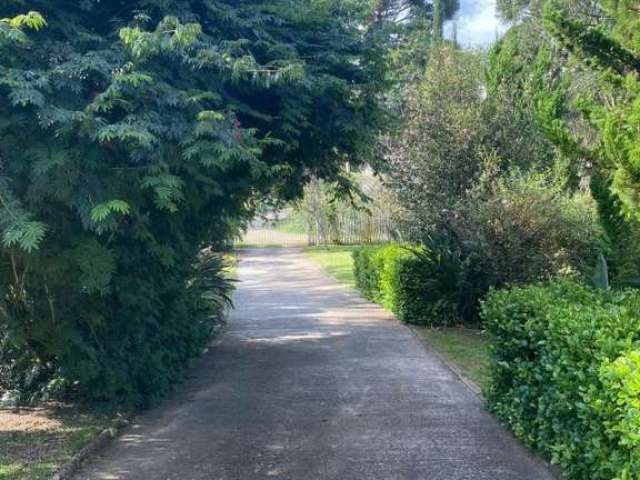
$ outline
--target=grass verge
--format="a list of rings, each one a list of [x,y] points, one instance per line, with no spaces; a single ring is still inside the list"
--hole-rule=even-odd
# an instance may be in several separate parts
[[[78,452],[96,438],[102,431],[115,425],[113,412],[105,413],[86,412],[72,406],[54,405],[35,409],[9,410],[0,410],[0,480],[42,480],[49,479]]]
[[[416,327],[414,329],[423,340],[441,354],[445,359],[458,367],[464,375],[483,389],[487,386],[489,357],[488,349],[489,339],[482,331],[460,328],[447,328],[433,329]],[[305,255],[318,264],[332,277],[342,283],[355,288],[355,278],[353,272],[352,252],[358,248],[356,245],[346,247],[310,247],[305,249]]]
[[[489,340],[488,336],[482,331],[462,328],[447,328],[435,329],[414,327],[414,331],[428,344],[441,354],[445,359],[458,367],[466,378],[472,381],[484,390],[488,386],[489,364],[489,354],[488,350]]]
[[[304,249],[306,256],[319,265],[332,277],[338,281],[355,289],[355,278],[353,272],[353,264],[352,253],[358,247],[350,246],[336,246],[334,247],[309,247]]]

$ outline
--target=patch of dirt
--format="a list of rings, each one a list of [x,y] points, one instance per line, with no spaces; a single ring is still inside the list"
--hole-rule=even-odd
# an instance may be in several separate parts
[[[60,419],[52,418],[50,410],[46,409],[40,409],[42,410],[10,412],[12,411],[0,411],[0,433],[17,432],[27,433],[36,432],[49,432],[64,429],[64,424]]]
[[[51,409],[44,408],[40,409],[13,411],[0,411],[0,457],[10,458],[14,461],[27,462],[39,461],[48,457],[64,440],[65,425],[62,420],[56,417]]]

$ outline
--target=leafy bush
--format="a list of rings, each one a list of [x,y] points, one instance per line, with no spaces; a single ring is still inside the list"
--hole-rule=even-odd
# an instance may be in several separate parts
[[[608,248],[594,203],[586,194],[567,194],[545,174],[514,174],[496,179],[472,192],[456,206],[450,224],[450,241],[460,249],[464,267],[463,303],[461,307],[463,317],[468,321],[476,321],[480,301],[491,288],[500,288],[507,285],[520,285],[562,277],[579,278],[590,281],[599,255]]]
[[[639,396],[640,294],[636,291],[618,292],[595,290],[568,281],[493,292],[483,304],[482,311],[485,326],[493,337],[491,378],[487,398],[494,412],[513,429],[516,434],[529,445],[543,452],[562,468],[568,478],[598,480],[630,480],[640,477],[640,409]]]
[[[398,245],[389,245],[379,250],[376,256],[378,260],[379,273],[378,271],[380,296],[379,300],[382,305],[396,314],[400,320],[406,321],[406,310],[407,305],[406,290],[405,286],[412,285],[416,285],[418,279],[410,275],[409,269],[411,264],[415,262],[415,252],[405,247]]]
[[[30,324],[31,330],[26,330],[19,318],[7,317],[7,329],[0,332],[0,388],[17,390],[23,402],[64,393],[79,395],[98,400],[112,400],[116,398],[138,405],[144,405],[170,391],[173,383],[179,379],[188,360],[199,355],[210,340],[214,329],[218,326],[231,303],[230,295],[234,285],[224,272],[225,263],[219,254],[209,253],[199,255],[195,267],[186,265],[180,274],[191,273],[186,285],[179,284],[179,276],[169,271],[157,271],[152,263],[144,270],[159,277],[145,280],[135,276],[125,276],[117,279],[124,288],[111,298],[117,298],[119,302],[110,306],[104,305],[103,317],[96,317],[87,333],[95,336],[101,351],[93,352],[83,345],[82,340],[70,333],[79,328],[70,317],[61,317],[58,325],[52,324],[50,318],[46,317]],[[108,323],[104,319],[119,312],[128,312],[127,322]],[[145,294],[146,302],[141,302],[138,296]]]
[[[397,316],[403,322],[421,325],[445,325],[451,323],[457,319],[458,294],[458,268],[450,269],[451,265],[444,262],[444,257],[424,248],[409,248],[397,245],[376,248],[363,248],[354,252],[354,272],[356,279],[356,284],[366,297],[383,305]]]

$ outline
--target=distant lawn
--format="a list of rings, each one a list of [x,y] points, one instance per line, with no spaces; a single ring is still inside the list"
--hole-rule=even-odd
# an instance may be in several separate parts
[[[463,374],[483,389],[488,386],[489,364],[489,355],[488,351],[489,339],[487,335],[481,331],[461,328],[453,328],[431,329],[417,327],[413,329],[430,345],[435,349],[448,361],[459,367]]]
[[[353,272],[353,264],[352,253],[359,247],[355,246],[333,246],[331,247],[309,247],[304,250],[307,257],[318,264],[332,277],[338,281],[355,289],[355,278]]]
[[[285,219],[274,222],[272,228],[277,231],[284,233],[299,234],[307,234],[308,228],[305,218],[298,214],[294,214],[289,217]]]
[[[420,335],[425,342],[436,350],[448,361],[458,366],[464,375],[483,389],[488,385],[488,365],[489,361],[488,348],[489,340],[485,334],[480,331],[460,328],[453,328],[431,329],[414,327],[415,331]],[[353,273],[353,267],[352,252],[358,248],[357,246],[348,246],[344,247],[310,247],[305,249],[306,256],[318,264],[332,277],[342,283],[355,288],[355,279]]]

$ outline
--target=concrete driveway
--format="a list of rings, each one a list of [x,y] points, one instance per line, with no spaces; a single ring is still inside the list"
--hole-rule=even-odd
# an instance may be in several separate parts
[[[295,480],[549,480],[554,478],[544,465],[527,452],[485,409],[482,402],[403,326],[391,318],[389,314],[326,277],[321,270],[295,251],[271,249],[244,251],[239,271],[240,282],[228,333],[195,367],[192,376],[165,405],[144,415],[75,478],[79,479],[206,480],[290,479]]]

